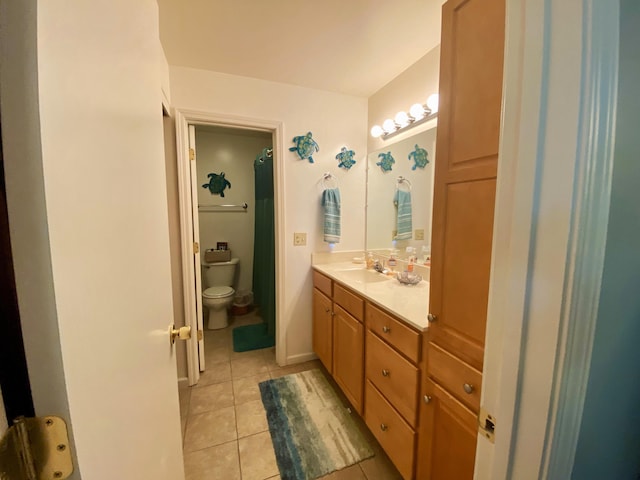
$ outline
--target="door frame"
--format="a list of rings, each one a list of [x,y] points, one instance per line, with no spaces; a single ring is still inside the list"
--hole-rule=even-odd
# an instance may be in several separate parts
[[[269,132],[273,135],[274,190],[275,256],[276,307],[276,362],[280,365],[285,364],[286,354],[285,332],[282,331],[279,313],[284,309],[284,283],[285,261],[284,243],[285,221],[284,208],[285,202],[284,193],[285,175],[281,160],[284,149],[284,130],[282,122],[219,113],[175,108],[175,112],[180,213],[180,218],[185,315],[185,325],[191,326],[193,331],[197,330],[196,297],[202,292],[196,292],[194,277],[193,247],[194,229],[192,217],[198,206],[193,204],[191,193],[191,178],[189,161],[189,140],[188,133],[189,125],[203,125]],[[196,384],[200,374],[198,360],[198,344],[197,335],[193,335],[187,342],[187,357],[189,386]]]
[[[492,263],[483,382],[482,406],[497,418],[495,445],[479,435],[475,471],[475,479],[544,478],[570,478],[580,429],[597,315],[609,210],[617,96],[619,25],[619,0],[573,0],[566,2],[507,0],[503,112]]]

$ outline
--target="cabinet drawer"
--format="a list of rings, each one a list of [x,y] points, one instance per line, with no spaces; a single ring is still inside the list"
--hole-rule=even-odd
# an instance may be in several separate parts
[[[340,285],[336,283],[334,286],[333,301],[341,306],[355,318],[362,323],[364,314],[364,300],[360,297]]]
[[[475,413],[479,412],[480,399],[482,379],[482,374],[478,371],[451,354],[430,342],[428,349],[428,355],[427,370],[428,376],[448,390],[456,398]],[[465,385],[471,387],[470,392],[465,390]]]
[[[389,401],[412,427],[416,426],[417,401],[419,388],[419,370],[369,330],[366,331],[366,376]]]
[[[420,354],[420,334],[414,330],[408,327],[382,310],[368,303],[366,309],[366,323],[367,327],[401,352],[415,363],[418,363]]]
[[[413,476],[414,453],[415,432],[402,418],[370,382],[366,380],[365,407],[365,422],[405,480],[409,480]]]
[[[332,297],[332,280],[324,275],[314,270],[313,273],[313,285],[329,297]]]

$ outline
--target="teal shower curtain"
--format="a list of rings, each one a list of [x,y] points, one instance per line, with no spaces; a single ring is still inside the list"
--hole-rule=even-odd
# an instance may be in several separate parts
[[[275,242],[274,205],[273,157],[268,155],[266,147],[254,162],[255,182],[255,221],[254,244],[253,279],[254,301],[258,305],[261,317],[266,325],[266,331],[268,336],[275,338]]]

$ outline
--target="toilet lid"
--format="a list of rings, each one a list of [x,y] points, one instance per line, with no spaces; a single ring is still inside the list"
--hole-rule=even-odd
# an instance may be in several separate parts
[[[218,286],[214,287],[210,287],[206,289],[203,293],[203,297],[210,298],[217,298],[226,297],[233,294],[234,292],[233,288],[228,286]]]

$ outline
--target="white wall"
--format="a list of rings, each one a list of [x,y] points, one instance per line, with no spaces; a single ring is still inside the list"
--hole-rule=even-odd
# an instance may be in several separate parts
[[[285,190],[275,193],[285,199],[284,233],[285,253],[283,274],[285,279],[284,310],[277,312],[281,327],[285,329],[287,338],[286,353],[289,363],[309,358],[312,351],[311,338],[311,299],[312,285],[310,263],[311,251],[329,251],[322,238],[321,181],[323,172],[331,171],[338,179],[342,197],[342,240],[335,248],[341,250],[362,250],[364,246],[364,218],[367,127],[367,99],[288,85],[194,69],[171,66],[170,71],[172,104],[175,108],[197,110],[283,122],[285,146],[292,146],[291,138],[311,131],[321,149],[314,157],[315,163],[299,160],[295,153],[287,151],[279,152],[278,166],[284,169]],[[335,156],[343,145],[355,151],[357,163],[348,171],[338,168]],[[308,232],[307,246],[293,247],[293,232]]]
[[[388,140],[370,137],[369,131],[373,125],[382,125],[385,119],[389,118],[393,119],[398,111],[408,112],[410,106],[416,103],[425,103],[429,95],[438,92],[439,78],[440,46],[439,45],[426,54],[414,64],[399,75],[369,98],[368,109],[368,150],[371,151],[383,148],[388,144],[398,141],[416,132],[409,129],[407,134],[400,134]]]
[[[240,259],[236,273],[235,291],[252,291],[255,204],[254,159],[266,147],[272,147],[272,135],[269,133],[245,130],[236,130],[202,126],[196,126],[198,201],[199,205],[241,204],[246,202],[249,206],[246,211],[220,211],[199,213],[200,240],[201,250],[216,248],[217,242],[228,242],[228,246],[232,251],[232,256]],[[224,192],[224,197],[211,194],[209,190],[201,187],[209,182],[208,174],[225,172],[225,177],[231,184],[231,188],[227,187]]]
[[[167,329],[172,317],[165,167],[163,153],[157,4],[152,0],[131,3],[123,0],[85,3],[60,0],[43,2],[34,2],[2,2],[2,105],[8,202],[17,292],[36,414],[60,414],[70,420],[77,454],[75,478],[103,478],[180,480],[183,474],[175,363],[169,347]],[[8,3],[14,11],[5,17]]]
[[[637,293],[640,282],[640,255],[637,248],[640,243],[640,205],[638,187],[640,183],[640,165],[637,160],[640,148],[638,112],[640,108],[638,89],[640,82],[640,55],[637,47],[640,43],[640,5],[634,0],[621,0],[620,5],[620,34],[619,83],[611,201],[602,286],[584,410],[572,476],[576,480],[605,478],[618,479],[636,479],[640,473],[640,384],[638,380],[638,367],[640,363],[640,298]]]

